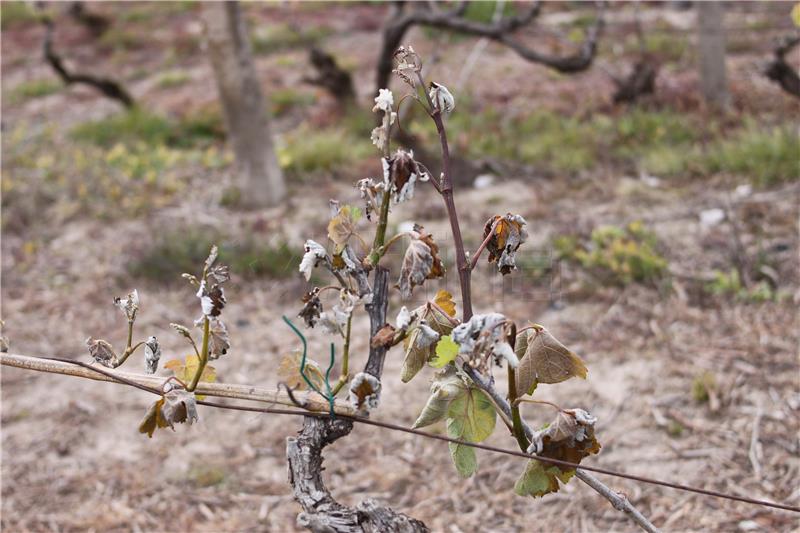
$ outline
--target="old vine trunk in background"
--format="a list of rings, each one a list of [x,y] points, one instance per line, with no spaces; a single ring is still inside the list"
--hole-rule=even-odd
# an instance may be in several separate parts
[[[239,174],[240,204],[249,207],[260,207],[276,205],[286,197],[286,188],[283,174],[277,160],[265,103],[255,68],[245,21],[238,2],[206,2],[203,6],[208,42],[208,53],[213,69],[228,132],[234,151]]]

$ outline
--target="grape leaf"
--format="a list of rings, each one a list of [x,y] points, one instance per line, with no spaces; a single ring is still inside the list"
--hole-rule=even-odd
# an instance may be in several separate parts
[[[111,344],[104,340],[100,339],[95,339],[89,337],[85,340],[90,356],[97,362],[109,368],[115,368],[119,366],[119,362]]]
[[[377,407],[380,399],[381,385],[380,380],[372,375],[364,372],[360,372],[350,381],[348,399],[352,406],[361,414],[368,414],[369,411]]]
[[[466,385],[464,381],[458,374],[455,368],[452,366],[437,374],[437,379],[434,380],[431,386],[431,394],[425,406],[418,417],[413,426],[414,429],[424,427],[444,419],[447,415],[450,403],[457,397],[466,391]]]
[[[378,330],[372,338],[370,345],[372,348],[385,347],[389,347],[393,342],[396,330],[391,324],[385,324],[382,328]]]
[[[337,246],[337,251],[341,251],[350,238],[356,234],[355,228],[356,224],[361,217],[362,213],[360,208],[345,205],[339,209],[337,213],[330,220],[327,228],[328,232],[328,236]]]
[[[455,317],[456,313],[456,307],[451,293],[445,290],[440,289],[435,296],[433,302],[437,305],[451,317]]]
[[[216,317],[210,317],[209,342],[209,358],[213,360],[217,359],[221,356],[226,354],[230,348],[230,341],[228,331],[226,326],[221,320]]]
[[[580,409],[566,409],[560,411],[552,422],[532,435],[529,453],[578,464],[588,455],[598,453],[601,447],[595,437],[594,431],[595,417]],[[515,485],[515,492],[519,495],[529,495],[539,497],[545,494],[558,491],[560,487],[558,481],[566,484],[575,473],[574,469],[547,464],[531,459]]]
[[[504,216],[495,215],[485,223],[483,239],[489,238],[486,248],[488,252],[488,262],[497,262],[498,269],[504,276],[516,268],[515,261],[515,254],[520,245],[526,241],[527,233],[524,228],[527,223],[522,216],[509,213]]]
[[[435,368],[441,368],[443,367],[455,359],[458,354],[459,348],[458,344],[455,343],[450,336],[443,336],[436,345],[434,357],[430,361],[430,365]]]
[[[165,401],[163,397],[151,404],[139,426],[139,432],[147,434],[149,438],[152,438],[153,434],[157,428],[165,428],[169,426],[169,424],[164,417],[162,413],[162,408]]]
[[[424,366],[429,359],[433,356],[433,352],[436,342],[440,336],[438,332],[429,326],[423,320],[409,331],[409,333],[404,342],[405,355],[401,372],[401,380],[405,383],[409,382]]]
[[[199,368],[199,358],[194,354],[190,354],[185,357],[184,361],[177,359],[171,360],[164,364],[164,368],[171,370],[176,378],[188,385],[193,379]],[[213,366],[207,365],[204,368],[199,380],[201,382],[214,382],[216,379],[216,371]],[[202,400],[206,397],[198,394],[197,399]]]
[[[281,381],[285,383],[290,389],[304,390],[308,388],[307,384],[300,373],[300,369],[302,357],[299,351],[295,351],[282,357],[278,368],[278,375]],[[305,374],[314,385],[320,390],[324,390],[324,376],[317,362],[307,358],[305,366]]]
[[[460,439],[470,442],[480,442],[489,437],[494,429],[496,421],[496,412],[489,398],[481,391],[473,387],[468,387],[450,403],[447,416],[447,433],[450,438]],[[463,477],[470,477],[477,469],[477,462],[473,449],[460,444],[450,443],[451,456],[458,472]],[[471,451],[466,451],[467,447]]]
[[[552,384],[561,382],[573,377],[586,378],[588,371],[582,360],[559,341],[546,329],[537,325],[533,329],[522,332],[517,338],[518,348],[525,345],[525,351],[516,372],[516,385],[518,391],[527,393],[538,383]]]
[[[426,233],[423,227],[415,224],[414,230],[410,232],[411,240],[405,253],[397,286],[400,290],[401,294],[404,299],[410,298],[414,287],[421,285],[427,279],[435,279],[443,276],[445,271],[442,261],[438,256],[438,247],[434,242],[431,235]]]

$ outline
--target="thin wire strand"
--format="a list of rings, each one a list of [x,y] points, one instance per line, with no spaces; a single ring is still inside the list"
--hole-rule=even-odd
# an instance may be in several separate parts
[[[463,445],[487,451],[539,461],[548,464],[574,469],[578,469],[611,476],[703,495],[760,506],[800,513],[800,507],[744,497],[636,475],[544,457],[532,455],[519,451],[456,439],[394,424],[352,415],[336,414],[340,418],[363,424],[390,430],[402,432],[445,442]],[[196,401],[197,404],[222,409],[283,415],[306,416],[321,418],[330,418],[329,414],[296,409],[264,408],[234,405],[205,401]],[[81,361],[51,357],[40,358],[68,363],[87,368],[120,382],[160,396],[161,391],[132,381]]]

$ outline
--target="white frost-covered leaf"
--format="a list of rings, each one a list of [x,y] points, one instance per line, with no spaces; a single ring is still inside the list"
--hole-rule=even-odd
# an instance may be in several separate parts
[[[319,260],[327,258],[327,252],[323,246],[315,241],[309,239],[306,242],[304,247],[305,253],[299,266],[299,270],[304,276],[307,282],[309,281],[313,268],[317,266]]]
[[[160,346],[155,336],[150,336],[144,344],[145,362],[145,371],[149,374],[154,374],[158,367],[158,363],[161,356],[161,351]]]

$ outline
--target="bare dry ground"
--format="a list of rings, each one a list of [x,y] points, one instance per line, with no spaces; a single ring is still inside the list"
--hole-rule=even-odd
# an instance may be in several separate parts
[[[569,407],[583,407],[598,416],[597,436],[604,448],[589,464],[747,496],[800,505],[800,386],[798,382],[798,181],[782,182],[746,191],[747,177],[718,173],[702,179],[648,180],[627,169],[603,167],[593,171],[546,175],[519,165],[481,189],[461,188],[455,198],[470,245],[476,245],[486,219],[496,212],[518,212],[529,221],[531,261],[505,281],[483,266],[474,274],[477,312],[500,310],[518,322],[541,322],[585,359],[590,377],[540,389],[536,396]],[[151,440],[136,431],[150,397],[121,386],[2,368],[2,526],[5,531],[293,531],[299,507],[292,499],[285,464],[285,439],[299,429],[299,419],[202,409],[198,425],[159,432]],[[324,237],[328,197],[358,203],[354,170],[296,182],[287,205],[253,213],[219,206],[231,169],[198,166],[180,177],[186,188],[142,215],[114,214],[115,200],[104,199],[113,214],[100,218],[68,204],[4,223],[2,239],[2,313],[13,353],[87,358],[82,340],[91,335],[122,343],[125,328],[110,299],[135,286],[143,299],[138,329],[160,338],[166,360],[187,350],[167,324],[193,320],[197,303],[189,287],[135,279],[127,267],[167,230],[203,226],[298,249],[306,238]],[[443,444],[360,426],[326,452],[326,479],[336,498],[349,505],[371,496],[425,522],[435,531],[631,531],[635,526],[590,489],[573,480],[558,493],[536,500],[515,496],[511,487],[524,466],[522,460],[479,452],[480,471],[468,480],[459,479]],[[79,87],[11,105],[7,98],[18,83],[49,74],[36,53],[42,30],[34,24],[3,30],[3,179],[26,180],[26,170],[8,166],[8,146],[48,132],[50,142],[35,157],[74,157],[59,150],[74,124],[113,113],[116,106]],[[274,386],[278,361],[296,342],[279,317],[296,313],[305,284],[300,277],[252,279],[234,271],[226,313],[234,349],[216,364],[219,381]],[[134,96],[164,114],[214,99],[213,79],[198,47],[170,60],[161,43],[197,38],[197,8],[188,7],[157,16],[152,40],[102,64],[125,77]],[[506,50],[490,44],[465,90],[473,101],[498,101],[508,109],[601,109],[613,88],[600,68],[570,79],[525,63]],[[553,236],[640,220],[655,233],[672,274],[668,284],[607,284],[551,252]],[[791,531],[800,527],[796,515],[605,477],[664,531]],[[326,26],[325,46],[355,71],[362,106],[368,105],[383,5],[293,5],[249,8],[254,19],[270,25],[299,19],[309,27]],[[758,117],[797,112],[797,105],[757,74],[756,62],[770,51],[765,29],[731,60],[731,82],[738,111]],[[705,274],[730,262],[743,248],[745,257],[768,253],[780,295],[763,300],[711,294],[703,288]],[[402,354],[396,349],[387,358],[382,403],[372,417],[410,426],[427,398],[429,371],[408,384],[399,382]],[[436,37],[416,29],[409,39],[423,55],[439,49],[436,79],[455,80],[475,41]],[[301,48],[258,57],[266,90],[293,88],[308,70]],[[392,212],[393,222],[420,221],[449,249],[448,223],[432,189],[420,189],[413,205],[403,204]],[[692,70],[684,65],[662,72],[660,97],[702,114],[688,93],[698,83]],[[284,134],[301,120],[330,121],[331,101],[317,93],[314,105],[279,119],[278,128]],[[90,39],[64,22],[70,53],[87,61],[97,53]],[[158,70],[177,63],[190,82],[168,90],[156,83]],[[701,225],[701,212],[726,208],[728,221]],[[551,413],[527,405],[524,414],[533,424],[545,423]],[[783,11],[774,7],[751,16],[773,25]],[[488,443],[511,448],[514,441],[499,427]],[[311,333],[311,353],[324,353],[328,338]],[[355,338],[356,367],[366,358],[367,339]],[[369,174],[379,172],[377,157],[358,164]],[[452,276],[425,289],[457,288]],[[366,331],[366,316],[355,321],[354,331]],[[404,304],[395,295],[389,315]]]

